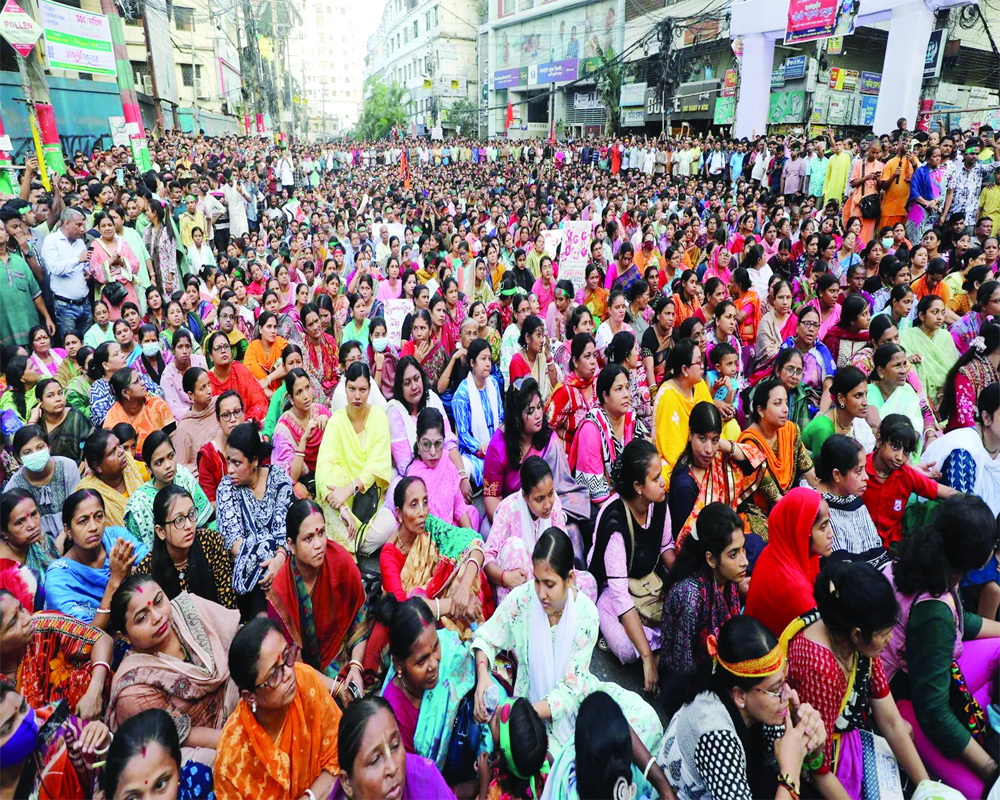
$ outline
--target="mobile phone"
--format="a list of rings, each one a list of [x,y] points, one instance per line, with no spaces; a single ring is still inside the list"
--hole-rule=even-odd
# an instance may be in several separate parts
[[[361,691],[354,682],[349,682],[347,687],[349,692],[355,701],[361,699],[362,695]]]
[[[124,186],[124,169],[119,167],[116,171],[116,180],[118,186]]]

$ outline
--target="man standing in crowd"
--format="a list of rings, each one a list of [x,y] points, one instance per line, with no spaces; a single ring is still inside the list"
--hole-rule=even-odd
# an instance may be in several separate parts
[[[54,298],[56,319],[62,331],[75,330],[81,338],[92,320],[87,281],[90,275],[89,265],[91,254],[84,240],[86,230],[84,214],[75,208],[67,207],[60,217],[61,227],[47,236],[41,250],[42,261],[50,277],[50,286]]]

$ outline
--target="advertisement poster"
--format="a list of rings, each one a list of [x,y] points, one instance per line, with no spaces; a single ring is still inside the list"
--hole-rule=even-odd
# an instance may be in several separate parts
[[[873,125],[874,121],[878,98],[877,96],[872,96],[866,95],[861,97],[858,105],[857,124],[861,126],[869,127]]]
[[[716,103],[714,113],[713,124],[720,125],[726,125],[733,124],[735,119],[736,97],[720,97]]]
[[[854,95],[831,94],[828,101],[827,120],[827,125],[847,125],[851,123],[854,104]]]
[[[790,124],[803,122],[805,106],[805,95],[804,91],[770,94],[770,101],[768,117],[768,124]]]
[[[735,96],[738,83],[737,71],[734,69],[727,69],[724,78],[723,92],[722,93],[723,97],[733,97]]]
[[[840,68],[832,68],[830,74],[829,87],[837,91],[845,91],[852,92],[856,87],[861,74],[856,70],[848,70]]]
[[[843,36],[853,34],[855,19],[853,0],[790,0],[789,5],[787,25],[784,40],[785,45],[825,39],[836,36]]]
[[[946,29],[937,29],[931,32],[926,52],[923,76],[923,80],[933,80],[939,77],[943,60],[946,38]]]
[[[87,73],[112,76],[116,76],[116,66],[111,37],[110,24],[107,16],[89,12],[45,0],[40,0],[39,9],[46,42],[46,50],[50,67]]]
[[[0,15],[0,34],[15,50],[22,57],[27,57],[39,37],[42,33],[42,29],[37,25],[29,14],[14,0],[8,0]]]
[[[880,91],[882,74],[872,72],[862,71],[860,77],[860,92],[864,95],[878,95]]]

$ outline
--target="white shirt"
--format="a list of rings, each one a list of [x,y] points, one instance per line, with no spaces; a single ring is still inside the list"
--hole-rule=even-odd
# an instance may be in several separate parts
[[[88,292],[85,271],[85,264],[78,261],[81,255],[87,248],[82,238],[70,243],[60,228],[51,233],[45,238],[40,253],[43,263],[50,276],[50,286],[54,295],[70,300],[81,300],[87,298]]]
[[[287,155],[279,161],[278,170],[280,178],[280,182],[282,186],[289,186],[294,184],[294,168],[292,160]]]

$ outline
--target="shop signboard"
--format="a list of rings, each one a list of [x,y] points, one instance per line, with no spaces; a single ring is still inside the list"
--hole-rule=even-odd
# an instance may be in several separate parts
[[[772,72],[771,83],[771,88],[782,88],[785,84],[785,75],[783,66],[776,69]]]
[[[844,36],[835,36],[827,40],[826,45],[826,50],[828,55],[838,55],[842,54],[844,45]]]
[[[925,56],[925,61],[923,75],[923,80],[933,80],[939,77],[944,54],[946,39],[946,29],[935,29],[930,35]]]
[[[853,34],[855,21],[854,4],[848,0],[790,0],[784,44],[787,45]]]
[[[643,106],[638,108],[621,108],[621,123],[623,127],[642,127],[645,123],[645,110]]]
[[[655,86],[648,86],[645,93],[645,121],[659,123],[665,119],[663,100],[663,93]]]
[[[519,68],[512,68],[496,71],[494,75],[494,86],[495,90],[500,90],[525,85],[527,84],[526,73],[522,80],[522,70]]]
[[[578,60],[574,58],[560,61],[549,62],[537,65],[537,70],[535,83],[540,84],[555,83],[576,80],[578,77]]]
[[[646,82],[636,82],[638,83],[622,84],[620,92],[620,107],[625,108],[630,107],[643,106],[645,102],[645,94],[647,86]]]
[[[768,119],[768,124],[787,124],[803,122],[805,103],[805,91],[796,91],[795,92],[773,93],[770,96]]]
[[[50,67],[71,70],[85,73],[112,76],[116,76],[116,63],[112,44],[109,18],[105,15],[93,13],[57,3],[40,0],[39,7],[41,22],[45,31],[46,49]]]
[[[830,74],[829,87],[835,90],[853,92],[857,85],[860,75],[857,70],[848,70],[840,68],[832,68]]]
[[[26,58],[43,32],[42,28],[36,24],[32,17],[14,0],[8,0],[0,14],[0,33],[22,58]]]
[[[731,96],[724,96],[717,99],[714,113],[713,124],[718,125],[732,125],[735,119],[736,98]]]
[[[736,69],[727,69],[724,76],[723,95],[725,97],[734,97],[736,93],[736,89],[738,85],[738,77]]]
[[[860,101],[857,105],[857,120],[856,125],[867,127],[873,126],[878,99],[878,96],[864,95],[860,97]]]
[[[803,55],[789,58],[784,61],[784,80],[797,80],[805,77],[807,62],[807,56]]]
[[[882,73],[862,71],[860,77],[860,93],[864,95],[872,95],[876,96],[880,93]]]
[[[721,91],[721,86],[718,80],[686,83],[681,84],[676,95],[673,99],[672,114],[681,120],[712,119],[714,115],[714,104]]]
[[[590,110],[596,110],[603,107],[597,92],[594,90],[583,92],[578,92],[574,95],[573,102],[574,108],[579,111]]]
[[[827,124],[832,126],[837,125],[847,125],[851,122],[854,103],[854,96],[846,94],[836,94],[832,93],[829,95],[827,115]]]

